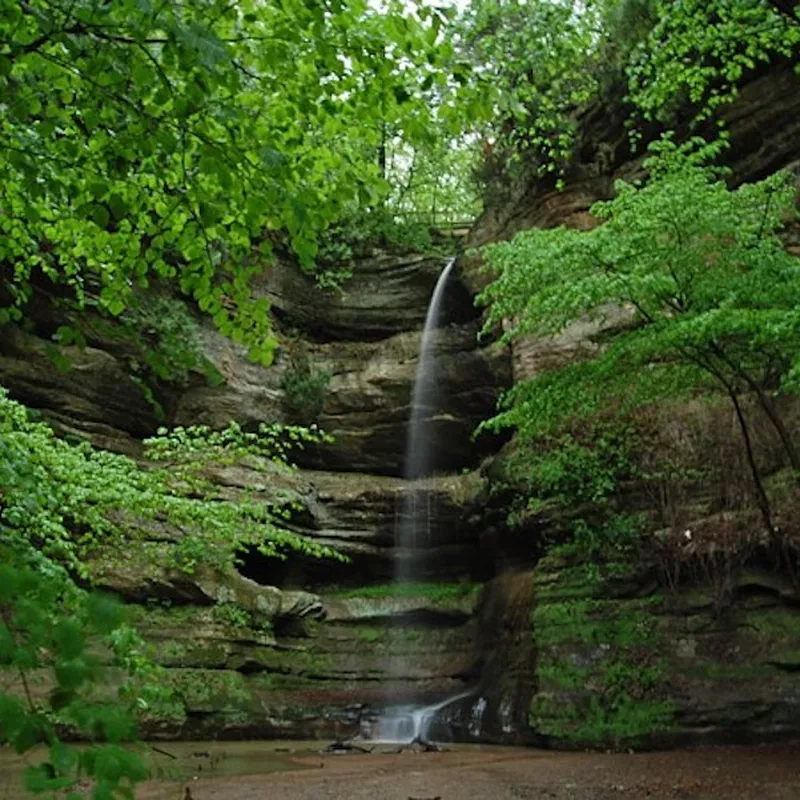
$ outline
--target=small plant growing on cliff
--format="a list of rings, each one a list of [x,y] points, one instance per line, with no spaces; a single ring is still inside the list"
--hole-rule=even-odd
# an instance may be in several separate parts
[[[292,347],[289,366],[282,377],[281,386],[283,392],[282,403],[289,420],[300,425],[311,425],[317,422],[323,410],[332,373],[317,368],[313,363],[306,347],[302,344]]]
[[[10,400],[0,388],[0,475],[4,476],[0,498],[0,519],[13,531],[16,543],[42,558],[61,564],[83,579],[90,578],[86,557],[114,552],[124,540],[144,537],[142,556],[147,554],[146,532],[149,526],[164,526],[176,533],[176,541],[194,543],[174,547],[177,553],[192,557],[182,566],[190,572],[202,562],[221,569],[232,565],[239,547],[253,545],[266,555],[279,557],[294,549],[318,556],[335,555],[330,548],[323,548],[283,527],[286,501],[283,497],[243,497],[238,501],[220,502],[221,492],[208,475],[211,465],[229,462],[244,456],[261,457],[285,466],[287,448],[320,439],[321,434],[292,426],[262,425],[258,431],[248,433],[235,424],[219,432],[204,427],[165,429],[145,443],[145,453],[152,463],[147,470],[128,457],[96,450],[87,443],[74,445],[57,438],[48,426],[30,419],[24,406]]]
[[[224,602],[217,604],[214,608],[214,613],[215,619],[224,624],[237,628],[243,628],[254,627],[251,613],[241,606],[234,602]]]

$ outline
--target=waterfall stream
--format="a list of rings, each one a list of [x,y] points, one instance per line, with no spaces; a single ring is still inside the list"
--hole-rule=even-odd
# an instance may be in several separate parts
[[[439,383],[437,379],[436,334],[439,326],[445,287],[455,262],[453,258],[448,261],[437,282],[427,312],[421,342],[411,402],[411,409],[407,439],[404,476],[407,480],[419,482],[404,493],[403,504],[396,541],[394,577],[397,584],[409,582],[420,577],[415,567],[413,552],[427,532],[429,520],[427,504],[423,502],[426,487],[420,481],[429,476],[434,464],[434,441],[428,426],[428,418],[436,412],[439,393]]]
[[[378,719],[376,729],[371,732],[370,739],[377,742],[388,743],[397,743],[426,742],[430,740],[430,731],[438,713],[450,705],[471,695],[473,690],[468,690],[456,695],[448,697],[438,703],[422,707],[398,707]]]
[[[435,467],[435,439],[429,427],[431,417],[437,413],[440,390],[437,365],[436,336],[439,327],[446,285],[455,263],[454,257],[447,262],[435,286],[427,312],[421,342],[412,396],[405,462],[404,476],[410,483],[403,497],[401,513],[398,522],[395,543],[394,578],[396,586],[417,581],[422,577],[419,570],[419,549],[427,544],[430,521],[429,488],[424,479],[430,477]],[[379,718],[369,737],[374,741],[400,743],[427,740],[437,713],[453,703],[470,695],[472,691],[466,691],[428,706],[418,707],[393,705]],[[401,657],[394,670],[397,675],[406,673],[407,661]],[[394,698],[390,695],[388,699],[390,704]]]

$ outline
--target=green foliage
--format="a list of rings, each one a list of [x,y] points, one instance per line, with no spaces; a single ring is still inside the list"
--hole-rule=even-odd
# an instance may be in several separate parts
[[[252,613],[235,602],[219,602],[214,607],[214,618],[221,623],[237,628],[241,628],[258,629],[264,631],[272,628],[266,620],[256,619]]]
[[[630,455],[635,443],[635,437],[630,426],[621,425],[616,427],[607,423],[597,422],[583,430],[539,437],[532,443],[520,444],[507,460],[509,479],[518,485],[523,483],[529,495],[539,500],[528,507],[530,512],[549,502],[554,502],[561,507],[602,502],[617,489],[620,478],[629,476],[633,470]]]
[[[170,669],[165,677],[176,696],[180,698],[185,709],[195,711],[199,710],[229,713],[243,710],[251,707],[252,699],[244,684],[244,677],[239,673],[234,671],[187,668],[188,669]]]
[[[274,423],[260,423],[255,431],[246,431],[238,423],[232,422],[225,429],[215,430],[203,425],[186,427],[160,428],[155,437],[145,440],[146,454],[149,459],[159,462],[166,462],[172,474],[180,474],[181,479],[189,480],[191,474],[200,471],[205,465],[212,464],[222,465],[235,463],[245,457],[254,456],[270,460],[284,470],[294,469],[287,460],[290,453],[306,444],[330,440],[328,436],[315,427],[308,428]]]
[[[599,418],[572,427],[567,420],[556,433],[540,435],[532,439],[520,438],[511,454],[505,458],[505,476],[492,489],[503,494],[511,490],[513,497],[507,522],[512,526],[521,526],[529,516],[555,509],[567,522],[567,530],[558,530],[546,541],[552,552],[581,556],[584,573],[582,580],[588,587],[600,581],[600,567],[607,571],[632,554],[640,540],[644,521],[643,515],[618,511],[618,500],[624,484],[635,478],[642,480],[647,478],[637,463],[636,452],[641,446],[640,438],[632,424]]]
[[[759,66],[778,57],[796,58],[800,52],[800,19],[794,22],[765,0],[654,0],[655,23],[647,36],[641,40],[631,54],[627,67],[630,96],[646,119],[666,119],[688,102],[698,109],[699,118],[705,118],[723,103],[734,98],[742,78]]]
[[[214,608],[214,615],[219,621],[237,628],[249,628],[252,622],[250,613],[246,608],[242,608],[238,603],[218,603]]]
[[[0,392],[0,472],[4,489],[0,511],[0,541],[24,550],[26,558],[44,572],[52,572],[54,564],[62,564],[82,578],[88,577],[85,556],[135,537],[150,523],[183,532],[171,556],[178,567],[190,572],[203,562],[223,569],[233,564],[238,548],[254,544],[264,554],[283,558],[286,551],[295,550],[318,556],[331,556],[335,553],[281,527],[282,501],[245,498],[238,502],[217,502],[221,492],[203,472],[209,464],[230,462],[245,455],[266,457],[284,465],[286,449],[308,441],[317,441],[321,435],[298,428],[262,425],[257,433],[244,432],[235,424],[220,432],[201,427],[164,430],[145,443],[146,454],[157,466],[144,470],[130,458],[93,449],[87,442],[75,446],[56,438],[48,426],[30,420],[24,408]]]
[[[480,214],[481,206],[475,174],[478,164],[478,154],[470,142],[440,135],[432,144],[412,148],[400,140],[390,150],[387,167],[387,175],[391,188],[384,205],[385,212],[396,220],[396,228],[415,230],[416,225],[425,229],[438,226],[469,223]]]
[[[670,700],[646,700],[636,699],[625,692],[614,693],[614,683],[607,687],[603,681],[603,674],[618,674],[638,693],[638,687],[642,686],[637,670],[611,662],[601,670],[596,691],[581,704],[567,703],[552,694],[539,694],[532,698],[529,715],[529,723],[534,730],[543,735],[559,738],[581,746],[598,747],[602,746],[623,747],[634,746],[647,736],[669,730],[675,713],[675,703]],[[584,676],[576,674],[575,681],[582,681]]]
[[[0,743],[6,743],[22,755],[41,742],[47,746],[45,761],[27,767],[24,778],[27,791],[38,794],[75,790],[81,777],[93,778],[95,797],[132,797],[135,784],[147,777],[147,771],[137,754],[121,746],[136,734],[135,714],[149,707],[154,698],[165,696],[153,681],[154,673],[140,652],[140,641],[125,624],[121,607],[110,599],[97,595],[88,595],[75,587],[65,574],[52,569],[46,576],[23,565],[17,552],[2,545],[0,572],[0,667],[8,676],[0,690]],[[100,638],[113,663],[125,670],[129,677],[117,690],[98,695],[103,670],[94,647],[89,648],[89,637]],[[95,743],[79,752],[62,744],[57,730],[65,727]],[[42,695],[33,676],[44,670],[52,677],[48,694]],[[0,523],[0,532],[6,535],[5,523]],[[68,797],[80,797],[73,791]]]
[[[356,630],[357,636],[365,642],[373,644],[384,638],[387,634],[388,628],[379,628],[372,626],[359,626]]]
[[[389,191],[378,208],[356,209],[336,222],[321,236],[318,262],[331,267],[350,261],[354,256],[367,254],[376,246],[390,251],[409,252],[430,252],[435,249],[431,233],[439,227],[470,223],[481,211],[478,183],[475,178],[478,162],[476,150],[470,142],[448,138],[445,130],[439,129],[430,142],[413,146],[400,139],[387,144],[386,174]]]
[[[219,385],[223,378],[205,355],[199,326],[186,303],[176,298],[147,291],[136,293],[131,299],[131,305],[116,318],[110,316],[91,299],[87,297],[86,306],[95,310],[95,314],[71,313],[69,324],[59,326],[53,338],[57,344],[48,348],[48,353],[58,367],[67,371],[71,366],[67,348],[71,345],[82,347],[90,344],[108,349],[121,361],[132,378],[140,387],[145,397],[154,407],[159,418],[163,418],[163,409],[156,398],[163,383],[185,386],[193,373],[203,376],[209,385]]]
[[[451,67],[454,96],[459,98],[464,116],[461,124],[481,138],[486,163],[484,170],[495,190],[510,178],[561,174],[575,152],[579,116],[595,100],[625,92],[634,109],[629,122],[635,142],[641,135],[641,120],[672,119],[679,110],[686,116],[703,119],[736,96],[740,83],[759,66],[781,57],[797,60],[800,49],[800,20],[778,10],[779,3],[762,0],[601,0],[577,4],[569,0],[540,0],[528,1],[472,0],[454,28],[458,57]]]
[[[355,257],[369,254],[376,247],[384,248],[390,251],[410,252],[428,252],[432,247],[430,223],[396,216],[390,208],[384,206],[344,218],[331,227],[321,238],[319,259],[322,264],[347,264]],[[352,276],[351,269],[340,270],[343,279]]]
[[[782,174],[731,191],[704,162],[710,155],[707,148],[693,153],[666,140],[653,148],[650,180],[640,187],[619,182],[616,199],[595,205],[592,212],[606,223],[586,233],[563,228],[526,231],[511,241],[486,248],[487,261],[500,276],[481,296],[490,305],[488,326],[514,319],[504,337],[509,340],[525,334],[553,336],[584,316],[602,320],[614,307],[624,310],[626,323],[611,329],[597,357],[572,363],[515,386],[506,396],[504,411],[490,423],[490,427],[514,426],[528,441],[558,428],[566,419],[586,418],[605,410],[622,411],[711,383],[725,389],[747,387],[762,373],[788,389],[797,383],[800,316],[792,298],[800,291],[798,263],[783,247],[777,231],[793,210],[794,190],[789,176]]]
[[[282,376],[281,387],[283,394],[281,400],[286,415],[292,422],[304,425],[311,425],[317,422],[323,410],[331,375],[329,371],[317,369],[312,362],[308,349],[303,344],[292,346],[289,366]]]
[[[650,179],[642,185],[618,184],[616,199],[595,205],[591,211],[605,224],[584,232],[564,228],[528,231],[486,250],[489,264],[500,276],[480,298],[490,304],[487,327],[508,319],[505,340],[528,334],[543,337],[558,335],[578,320],[595,319],[603,331],[601,347],[593,357],[576,360],[516,385],[504,398],[504,410],[487,425],[491,428],[516,427],[523,448],[532,449],[544,438],[600,417],[623,420],[634,408],[704,390],[722,392],[733,404],[765,530],[776,537],[769,500],[753,453],[750,426],[738,397],[743,391],[753,392],[780,438],[790,463],[797,469],[798,458],[789,434],[771,400],[776,390],[795,390],[800,369],[800,314],[793,299],[800,291],[798,260],[786,251],[778,234],[785,221],[795,214],[793,177],[780,172],[763,181],[730,190],[707,161],[718,154],[721,143],[710,146],[698,139],[678,147],[667,137],[651,146]]]
[[[140,373],[144,379],[152,381],[157,380],[186,384],[192,371],[204,371],[210,379],[212,368],[204,356],[199,328],[184,302],[173,298],[142,293],[120,317],[125,332],[139,351],[129,364],[134,374]]]
[[[608,32],[606,48],[604,57],[610,59],[615,68],[623,66],[630,57],[633,49],[644,41],[658,22],[658,0],[613,0],[604,4],[603,15],[603,23]]]
[[[599,85],[593,67],[598,52],[600,20],[598,4],[590,3],[578,9],[572,0],[545,0],[501,2],[497,0],[473,0],[463,14],[458,31],[461,59],[453,68],[457,96],[464,107],[466,117],[482,134],[484,142],[503,152],[503,160],[512,163],[524,155],[526,168],[539,175],[557,171],[572,152],[575,130],[574,111],[594,97]]]
[[[127,547],[148,524],[182,532],[171,550],[172,564],[190,572],[202,563],[221,570],[232,565],[241,546],[254,544],[265,554],[283,558],[287,551],[297,550],[317,556],[339,556],[279,526],[284,511],[280,499],[219,502],[219,491],[203,473],[208,466],[240,459],[267,459],[278,469],[286,469],[287,449],[320,439],[321,434],[298,428],[262,425],[258,432],[246,432],[234,424],[221,432],[199,427],[164,431],[144,444],[151,463],[146,469],[127,457],[95,450],[87,443],[72,445],[55,437],[48,425],[31,420],[26,409],[0,390],[0,667],[13,672],[19,685],[0,691],[0,741],[8,741],[20,753],[43,741],[50,747],[50,761],[27,772],[26,785],[34,793],[71,788],[81,774],[94,777],[97,797],[132,796],[132,786],[147,775],[136,755],[118,746],[135,735],[135,715],[179,713],[142,652],[142,641],[125,624],[119,606],[103,598],[85,594],[74,581],[91,582],[87,558]],[[55,733],[59,725],[90,739],[110,743],[77,752],[65,750]],[[30,673],[44,669],[52,673],[55,685],[45,699],[34,695]],[[114,690],[103,686],[103,664],[111,662],[129,676]],[[228,604],[218,612],[229,624],[250,624],[249,614]],[[106,658],[96,656],[96,637],[101,637]],[[147,552],[143,542],[136,549]]]
[[[130,0],[101,4],[88,0],[1,0],[0,5],[0,92],[6,100],[0,120],[2,171],[0,261],[14,266],[4,278],[0,323],[18,318],[35,282],[46,279],[66,288],[80,306],[91,296],[114,317],[130,305],[133,290],[163,278],[193,297],[223,333],[249,345],[252,358],[269,363],[274,347],[265,300],[254,300],[247,285],[271,251],[271,237],[285,238],[307,268],[312,268],[318,234],[352,205],[374,206],[388,188],[375,158],[386,125],[411,143],[426,139],[435,108],[431,100],[437,69],[453,48],[439,36],[444,13],[421,2],[410,15],[407,3],[390,0],[377,10],[362,0],[339,1],[328,8],[298,0],[264,4],[250,0],[234,4],[190,0],[184,3],[146,3]]]

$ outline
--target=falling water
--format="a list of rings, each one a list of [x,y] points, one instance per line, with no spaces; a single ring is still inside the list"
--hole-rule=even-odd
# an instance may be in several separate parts
[[[430,486],[423,485],[423,479],[430,476],[435,465],[434,460],[435,439],[430,428],[430,418],[437,412],[439,395],[435,341],[440,319],[445,287],[455,262],[452,258],[444,268],[436,284],[427,312],[421,343],[412,397],[404,476],[411,484],[404,496],[395,544],[394,576],[396,585],[420,579],[420,544],[427,544],[427,532],[430,521],[428,503]],[[407,743],[418,740],[426,741],[437,714],[451,704],[468,696],[472,692],[468,691],[425,707],[395,706],[377,721],[377,729],[371,732],[370,738],[378,741]],[[401,659],[393,665],[395,676],[399,677],[408,673],[408,661]]]
[[[437,378],[435,345],[436,333],[439,326],[445,287],[456,259],[450,259],[438,279],[427,312],[422,337],[411,403],[411,412],[407,441],[404,477],[410,481],[417,481],[429,475],[433,466],[433,439],[427,418],[436,412],[439,389]],[[405,493],[396,542],[395,569],[395,583],[406,583],[419,577],[413,550],[417,548],[429,522],[426,487],[417,484]]]
[[[377,729],[373,731],[370,737],[372,741],[392,743],[427,742],[430,738],[431,727],[438,713],[450,705],[469,696],[473,690],[468,690],[454,696],[449,697],[438,703],[423,707],[401,707],[394,709],[392,713],[380,718],[377,723]]]

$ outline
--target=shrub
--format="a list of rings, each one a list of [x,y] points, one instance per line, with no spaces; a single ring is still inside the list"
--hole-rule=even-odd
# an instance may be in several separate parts
[[[302,425],[311,425],[317,422],[323,410],[331,375],[329,371],[317,369],[312,362],[306,347],[295,347],[292,353],[289,367],[282,377],[281,386],[283,393],[282,404],[287,417],[292,423]]]

